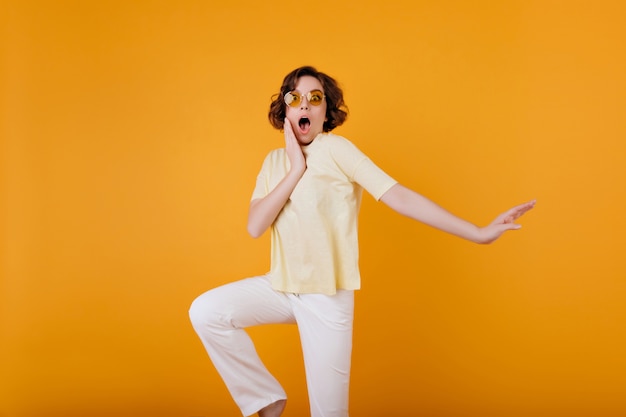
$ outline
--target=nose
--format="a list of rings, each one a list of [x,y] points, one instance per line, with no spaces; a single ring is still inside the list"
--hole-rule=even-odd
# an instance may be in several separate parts
[[[307,96],[307,94],[302,94],[300,97],[300,110],[308,109],[309,107],[309,99]]]

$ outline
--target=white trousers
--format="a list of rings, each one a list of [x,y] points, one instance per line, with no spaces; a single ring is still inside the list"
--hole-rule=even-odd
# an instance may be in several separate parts
[[[261,324],[280,323],[297,324],[302,346],[311,413],[311,417],[348,417],[348,405],[354,302],[354,291],[339,290],[336,295],[283,293],[272,289],[268,276],[260,276],[231,283],[206,292],[194,300],[189,311],[191,322],[216,368],[244,416],[250,416],[273,402],[286,398],[285,392],[279,383],[263,365],[245,328]]]

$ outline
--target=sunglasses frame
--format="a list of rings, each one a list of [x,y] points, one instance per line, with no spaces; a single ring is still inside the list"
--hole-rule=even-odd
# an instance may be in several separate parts
[[[325,98],[324,92],[318,89],[314,89],[316,90],[312,90],[305,94],[302,94],[296,91],[291,91],[287,92],[284,96],[284,101],[287,106],[294,107],[298,106],[301,102],[303,98],[306,98],[308,103],[314,106],[319,106]],[[321,93],[321,100],[318,102],[311,102],[311,98],[314,93]]]

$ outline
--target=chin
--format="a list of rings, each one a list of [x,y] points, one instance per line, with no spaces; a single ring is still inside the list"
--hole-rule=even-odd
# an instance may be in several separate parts
[[[312,132],[308,132],[308,133],[298,138],[298,142],[303,145],[307,145],[314,141],[314,140],[321,132],[316,133]]]

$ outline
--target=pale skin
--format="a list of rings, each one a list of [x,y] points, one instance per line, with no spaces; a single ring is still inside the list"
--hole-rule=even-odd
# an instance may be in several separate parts
[[[277,417],[281,416],[286,404],[286,400],[280,400],[275,402],[260,410],[257,414],[261,417]]]
[[[292,192],[306,171],[306,160],[301,148],[311,143],[318,134],[323,132],[323,126],[326,116],[326,101],[318,106],[311,106],[304,97],[298,107],[287,107],[284,128],[285,145],[290,164],[290,170],[277,186],[265,197],[253,200],[250,204],[247,228],[252,237],[259,237],[271,226],[290,197]],[[497,216],[490,224],[480,227],[451,213],[420,194],[400,184],[395,184],[379,199],[396,212],[437,229],[479,244],[490,244],[507,231],[522,228],[515,221],[536,205],[534,200],[518,205]],[[295,89],[304,94],[316,89],[323,90],[321,83],[315,77],[303,76],[298,81]],[[285,408],[285,400],[280,400],[259,411],[259,417],[279,417]],[[310,121],[310,127],[303,129],[298,125],[298,121],[304,114]]]

